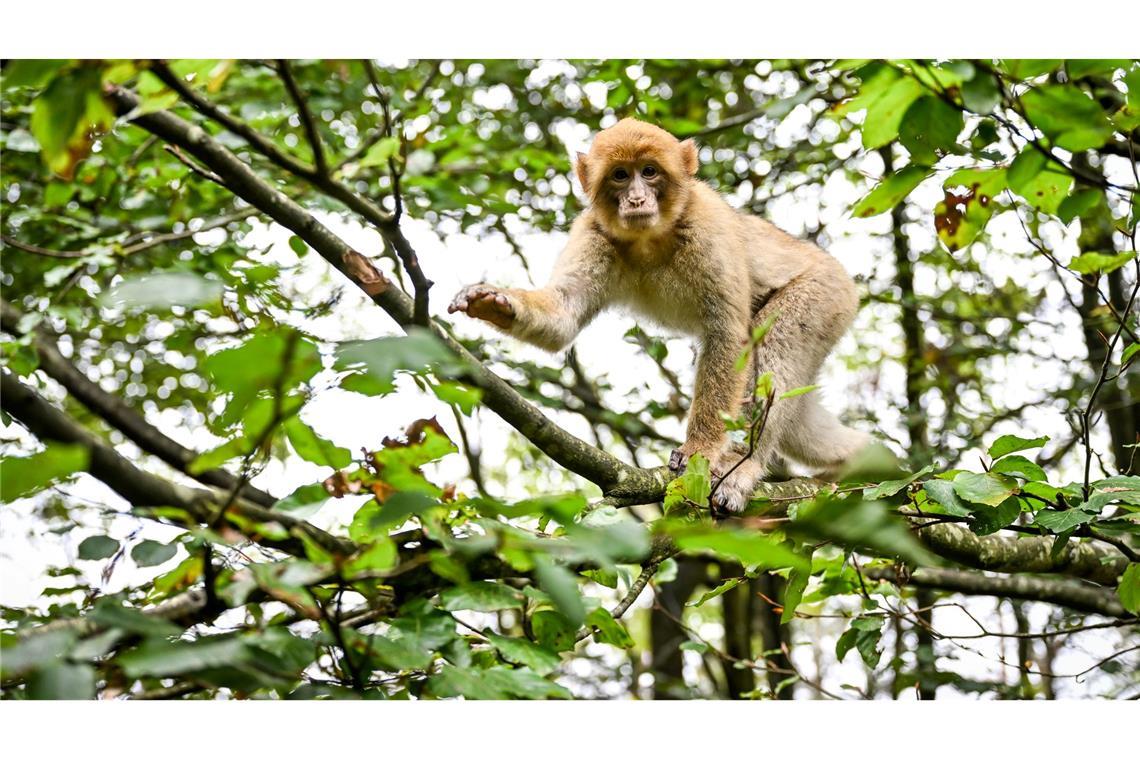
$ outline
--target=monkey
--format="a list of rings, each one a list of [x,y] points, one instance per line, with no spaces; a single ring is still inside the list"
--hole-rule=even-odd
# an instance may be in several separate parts
[[[485,283],[465,286],[447,308],[487,322],[505,333],[554,353],[566,346],[603,308],[619,306],[696,339],[699,345],[695,383],[684,444],[672,452],[668,466],[679,474],[694,453],[708,458],[713,476],[712,510],[721,513],[741,512],[771,465],[783,458],[803,464],[820,474],[833,475],[870,441],[869,435],[842,424],[809,393],[778,399],[781,393],[812,384],[827,354],[853,322],[859,304],[854,282],[837,259],[812,243],[797,238],[757,216],[733,209],[712,187],[698,178],[698,145],[641,120],[627,118],[598,133],[587,153],[577,153],[575,171],[589,205],[573,221],[567,242],[545,287],[532,290],[499,287]],[[746,405],[759,372],[772,372],[774,399],[750,454],[728,438],[722,413],[734,419]],[[749,347],[752,329],[774,317],[769,331],[755,347],[745,370],[736,369],[738,356]]]

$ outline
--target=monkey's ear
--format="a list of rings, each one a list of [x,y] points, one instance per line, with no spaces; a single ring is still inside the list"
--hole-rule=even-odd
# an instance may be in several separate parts
[[[696,174],[699,167],[698,149],[694,140],[690,138],[681,142],[679,146],[681,154],[682,162],[685,172],[690,175]]]
[[[588,167],[587,154],[580,152],[576,152],[576,172],[584,193],[589,194],[588,175]]]

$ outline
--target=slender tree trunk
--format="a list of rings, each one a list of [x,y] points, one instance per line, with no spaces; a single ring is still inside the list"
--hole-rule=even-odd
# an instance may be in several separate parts
[[[915,276],[909,241],[904,230],[905,204],[901,204],[892,209],[892,240],[896,273],[896,283],[900,290],[901,315],[900,322],[904,339],[903,357],[907,405],[904,417],[910,446],[909,457],[912,463],[925,463],[931,455],[927,422],[921,404],[921,396],[925,386],[923,355],[925,344],[918,312],[914,281]],[[920,696],[924,700],[934,699],[937,684],[934,678],[936,662],[933,637],[929,629],[933,618],[931,607],[936,599],[934,593],[926,589],[917,589],[915,597],[919,608],[918,619],[923,622],[915,628],[917,638],[916,665]],[[887,173],[894,170],[893,157],[889,146],[880,150]]]
[[[761,574],[753,583],[755,625],[760,637],[760,651],[764,653],[764,658],[772,667],[767,674],[768,687],[776,699],[787,700],[794,699],[795,693],[794,686],[788,686],[776,693],[780,683],[788,678],[792,671],[791,664],[783,651],[790,643],[792,623],[781,624],[778,608],[758,596],[761,595],[779,605],[783,605],[785,581],[782,577],[769,574]]]
[[[1132,372],[1121,378],[1107,381],[1098,394],[1097,409],[1101,411],[1110,435],[1112,462],[1119,473],[1130,474],[1137,472],[1134,449],[1126,447],[1139,441],[1140,425],[1140,373]],[[1118,324],[1115,317],[1105,309],[1097,287],[1107,295],[1117,313],[1123,313],[1127,300],[1125,269],[1119,269],[1105,276],[1108,288],[1087,276],[1081,289],[1082,299],[1078,306],[1089,367],[1093,375],[1098,377],[1107,355],[1108,343]],[[1112,218],[1103,207],[1099,213],[1081,220],[1082,228],[1078,242],[1081,252],[1114,252]],[[1073,165],[1086,173],[1100,175],[1100,171],[1090,165],[1084,153],[1073,156]],[[1115,371],[1110,367],[1110,377]]]
[[[657,587],[657,601],[669,614],[655,608],[650,613],[650,649],[652,658],[649,671],[653,676],[652,699],[684,699],[690,696],[684,682],[682,668],[682,650],[678,647],[688,639],[687,633],[673,620],[682,618],[684,605],[700,582],[704,581],[706,576],[706,565],[704,561],[678,557],[678,576],[674,581]]]
[[[754,581],[750,580],[725,593],[721,596],[725,637],[725,651],[730,657],[745,660],[753,660],[752,652]],[[756,687],[754,674],[751,669],[734,667],[729,663],[724,664],[727,695],[730,699],[741,699],[744,694],[753,691]],[[739,563],[722,563],[721,578],[743,575],[744,569]]]
[[[1016,641],[1017,645],[1019,676],[1019,685],[1018,694],[1020,699],[1033,699],[1034,691],[1029,672],[1031,662],[1034,656],[1032,649],[1032,640],[1020,636]],[[1029,633],[1030,629],[1023,602],[1011,601],[1014,616],[1018,633],[1023,635]]]

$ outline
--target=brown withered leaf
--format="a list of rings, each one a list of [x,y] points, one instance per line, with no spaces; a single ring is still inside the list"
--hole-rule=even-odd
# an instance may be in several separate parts
[[[456,486],[454,483],[450,483],[445,485],[441,493],[440,500],[446,503],[455,501],[456,492]]]
[[[410,424],[405,431],[403,440],[397,438],[387,437],[382,439],[382,448],[402,448],[422,443],[424,438],[425,430],[430,429],[450,441],[447,435],[435,416],[427,419],[417,419]]]
[[[350,481],[343,471],[337,471],[323,482],[322,485],[329,494],[336,498],[340,498],[348,494],[352,494],[359,493],[362,487],[359,481]]]
[[[370,488],[379,503],[383,504],[392,494],[396,493],[396,489],[386,482],[378,479],[370,484]]]
[[[407,429],[406,434],[409,444],[417,444],[423,441],[425,430],[429,428],[450,441],[444,430],[435,416],[431,418],[415,420]]]

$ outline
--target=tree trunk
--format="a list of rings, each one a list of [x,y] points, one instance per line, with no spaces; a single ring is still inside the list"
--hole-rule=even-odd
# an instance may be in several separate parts
[[[683,680],[681,644],[688,640],[688,635],[674,619],[681,619],[685,602],[689,599],[697,585],[706,579],[706,563],[702,560],[678,558],[678,574],[676,579],[657,588],[657,602],[666,612],[656,608],[651,610],[650,621],[650,640],[651,663],[648,671],[653,675],[652,699],[685,699],[691,696]]]

